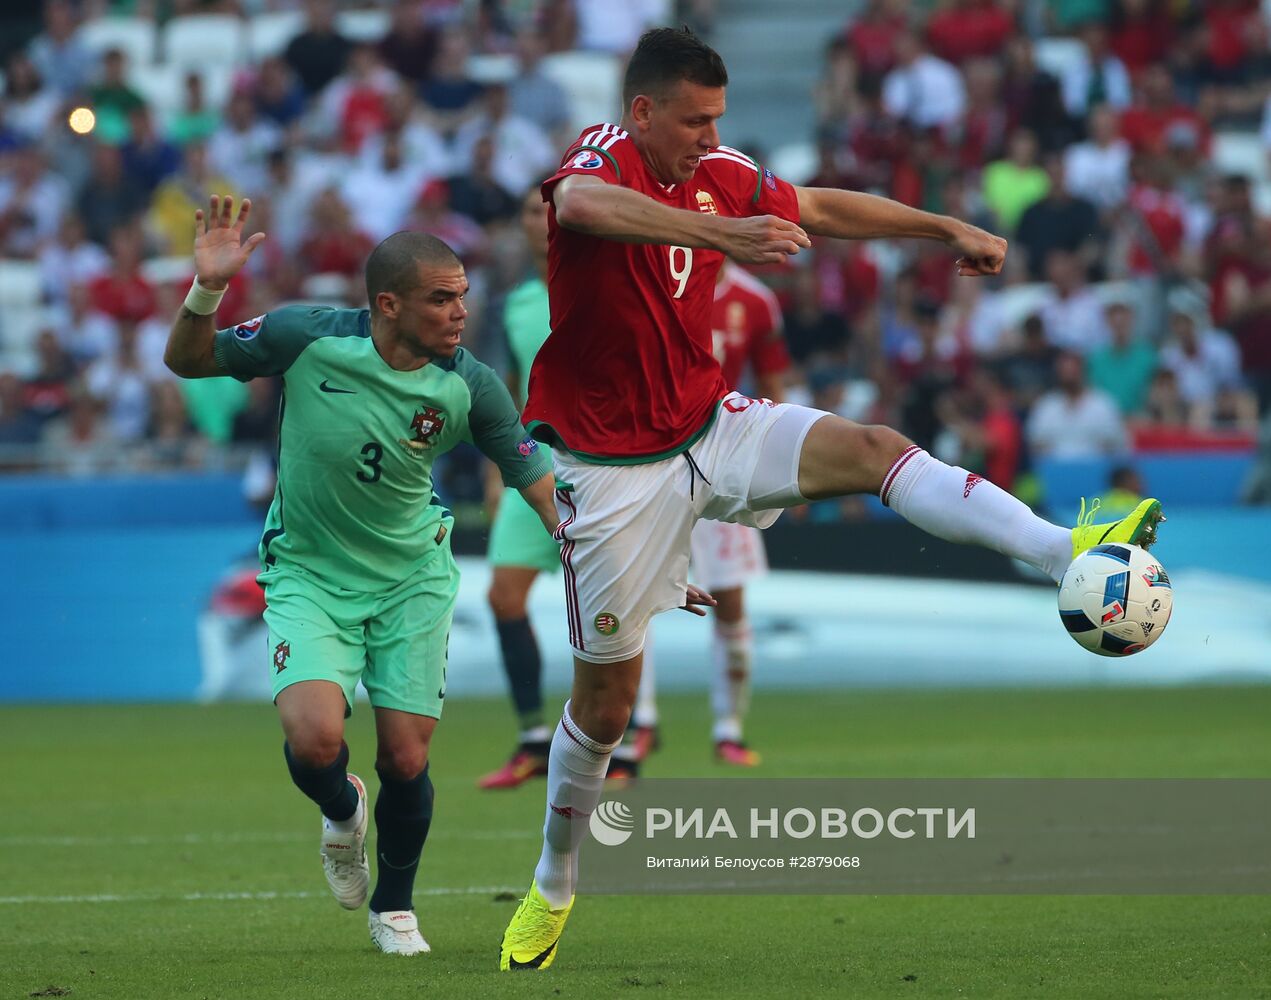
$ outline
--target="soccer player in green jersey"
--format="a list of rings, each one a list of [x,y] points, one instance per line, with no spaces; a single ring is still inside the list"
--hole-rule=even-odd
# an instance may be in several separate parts
[[[386,953],[410,955],[428,951],[412,907],[413,883],[433,812],[427,750],[445,698],[446,643],[458,589],[458,572],[450,551],[451,514],[433,492],[432,462],[461,441],[472,441],[499,467],[506,485],[520,490],[547,534],[557,526],[550,461],[521,428],[516,408],[499,378],[459,346],[466,313],[464,268],[449,247],[432,236],[398,232],[377,246],[365,265],[369,310],[289,305],[229,329],[216,330],[213,315],[228,282],[264,238],[263,233],[241,240],[250,202],[234,218],[232,198],[211,197],[209,214],[196,213],[195,282],[173,325],[164,361],[185,378],[283,376],[278,482],[260,545],[274,695],[285,736],[284,751],[291,778],[323,814],[321,854],[328,883],[341,906],[354,910],[367,900],[370,878],[364,844],[370,815],[363,783],[345,770],[350,756],[342,734],[359,680],[366,686],[375,715],[380,792],[374,806],[379,874],[369,907],[371,938]]]

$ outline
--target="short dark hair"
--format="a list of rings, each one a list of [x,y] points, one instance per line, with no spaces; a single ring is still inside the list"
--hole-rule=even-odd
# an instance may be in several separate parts
[[[366,286],[369,303],[373,309],[378,294],[382,292],[402,294],[418,284],[418,265],[441,267],[461,266],[461,260],[446,243],[432,235],[402,231],[387,237],[369,255],[365,269]]]
[[[623,86],[623,101],[627,109],[638,94],[645,94],[660,99],[674,85],[683,80],[705,87],[725,87],[728,82],[727,70],[719,54],[686,27],[678,29],[664,27],[647,30],[640,38],[626,68]]]

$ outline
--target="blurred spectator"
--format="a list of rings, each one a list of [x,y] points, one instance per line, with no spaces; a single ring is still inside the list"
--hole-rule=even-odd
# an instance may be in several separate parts
[[[347,205],[337,190],[329,189],[315,197],[310,210],[310,220],[299,251],[301,265],[308,274],[335,273],[354,280],[360,276],[368,255],[374,247],[372,239],[355,225]]]
[[[1064,351],[1057,357],[1055,367],[1057,388],[1043,395],[1035,404],[1027,421],[1027,439],[1034,454],[1063,459],[1087,458],[1124,452],[1128,445],[1126,431],[1115,403],[1106,393],[1090,387],[1086,380],[1084,359],[1076,352]]]
[[[958,160],[962,170],[977,171],[986,163],[1000,156],[1005,145],[1009,122],[1007,107],[1001,96],[1002,71],[999,64],[992,60],[977,58],[968,62],[963,69],[967,92],[967,113],[963,124],[958,151]]]
[[[183,147],[193,143],[203,143],[219,126],[221,117],[219,111],[207,105],[202,74],[192,71],[185,75],[183,83],[183,97],[181,107],[168,123],[168,135],[173,142]]]
[[[24,382],[25,407],[36,416],[42,424],[61,416],[68,411],[72,382],[76,374],[76,365],[64,348],[53,330],[47,328],[40,331],[35,341],[36,367]]]
[[[941,315],[942,333],[968,345],[979,358],[990,359],[999,356],[1005,348],[1008,335],[1007,321],[1002,308],[999,294],[993,291],[982,281],[957,280],[951,283],[951,296]]]
[[[661,23],[668,13],[665,0],[629,0],[616,4],[609,0],[574,0],[577,23],[577,46],[585,50],[607,52],[623,57],[633,50],[641,34],[647,29]]]
[[[341,146],[347,153],[356,153],[368,137],[383,130],[388,123],[388,98],[401,86],[397,75],[381,63],[374,47],[360,44],[352,50],[345,71],[333,80],[320,99],[324,117],[337,128]]]
[[[1271,242],[1271,225],[1260,219],[1256,231],[1249,231],[1242,243],[1237,244],[1222,262],[1212,280],[1214,314],[1217,321],[1234,335],[1240,347],[1242,369],[1245,379],[1257,396],[1260,412],[1271,411]]]
[[[856,62],[857,68],[863,77],[880,79],[895,66],[897,58],[897,43],[901,34],[907,30],[906,19],[901,5],[892,0],[867,0],[864,9],[854,17],[842,36]]]
[[[1080,36],[1084,46],[1083,58],[1070,62],[1060,80],[1064,104],[1069,114],[1083,120],[1091,108],[1104,103],[1115,109],[1124,109],[1130,104],[1132,95],[1129,75],[1120,59],[1109,50],[1107,30],[1102,21],[1090,20],[1081,27]]]
[[[1182,398],[1192,410],[1193,418],[1190,423],[1197,424],[1196,414],[1211,410],[1221,391],[1242,388],[1240,374],[1240,353],[1234,341],[1226,332],[1211,328],[1208,309],[1201,295],[1180,286],[1168,295],[1169,335],[1161,350],[1160,365],[1173,372]]]
[[[9,169],[0,173],[0,256],[28,259],[34,259],[42,245],[56,236],[62,215],[69,201],[67,185],[60,175],[49,169],[39,148],[27,143],[12,153],[9,159]]]
[[[1089,137],[1084,141],[1070,145],[1064,152],[1064,172],[1066,187],[1075,196],[1086,199],[1105,212],[1118,207],[1126,200],[1129,184],[1130,146],[1119,134],[1116,113],[1107,104],[1092,108],[1087,122]]]
[[[962,64],[973,58],[993,58],[999,55],[1015,28],[1012,16],[993,0],[954,0],[931,15],[927,23],[927,40],[933,52],[939,57],[956,64]]]
[[[1021,216],[1015,235],[1015,247],[1024,249],[1028,278],[1034,281],[1045,279],[1048,256],[1058,250],[1074,255],[1083,271],[1100,259],[1101,235],[1098,214],[1094,205],[1084,198],[1072,194],[1066,183],[1062,156],[1051,153],[1044,165],[1050,185],[1045,196],[1028,207]]]
[[[124,169],[122,151],[117,147],[99,142],[93,146],[91,178],[80,191],[76,200],[76,212],[84,221],[88,238],[95,243],[106,245],[114,229],[131,223],[145,211],[148,196],[141,183]]]
[[[1097,293],[1086,283],[1083,266],[1077,254],[1057,249],[1048,254],[1045,264],[1045,276],[1051,286],[1040,308],[1040,313],[1048,340],[1055,346],[1085,355],[1107,341],[1107,331],[1104,320],[1104,308]]]
[[[1080,136],[1078,127],[1064,105],[1060,82],[1052,75],[1036,66],[1032,43],[1025,36],[1016,36],[1009,41],[1006,51],[1006,67],[1001,89],[1008,111],[1009,128],[1028,127],[1037,137],[1040,148],[1046,152],[1059,150]]]
[[[1012,392],[1019,410],[1026,411],[1055,384],[1055,370],[1059,350],[1048,341],[1040,316],[1035,314],[1026,318],[1022,325],[1020,341],[1017,345],[1003,353],[996,365],[1004,383]]]
[[[193,426],[189,418],[180,386],[171,380],[152,384],[142,463],[147,468],[169,469],[196,468],[202,463],[207,444]]]
[[[884,78],[881,101],[888,114],[918,128],[949,127],[961,120],[966,108],[963,82],[956,68],[947,62],[927,52],[920,37],[914,31],[906,31],[899,36],[896,43],[897,64]]]
[[[1012,489],[1020,469],[1023,451],[1023,432],[1012,405],[1011,395],[999,377],[987,368],[978,366],[970,374],[968,388],[963,392],[947,395],[939,408],[946,425],[955,433],[959,443],[958,462],[969,469],[982,472],[990,481],[1008,491]]]
[[[243,406],[234,413],[228,440],[235,444],[272,446],[275,440],[279,416],[281,380],[277,378],[256,378],[246,384],[247,398]]]
[[[1171,369],[1159,367],[1156,371],[1150,384],[1141,422],[1153,427],[1176,428],[1186,427],[1190,418],[1189,408],[1179,389],[1177,378]]]
[[[227,104],[223,122],[206,143],[208,165],[215,174],[226,177],[237,191],[258,192],[264,189],[266,177],[266,165],[269,154],[283,139],[277,126],[258,115],[255,103],[250,93],[241,89],[231,96]]]
[[[149,107],[142,105],[133,109],[130,115],[130,138],[121,148],[124,168],[128,175],[136,181],[149,197],[162,181],[180,169],[182,158],[180,150],[157,133]]]
[[[784,312],[783,322],[786,339],[792,356],[797,362],[813,366],[830,364],[841,365],[845,362],[851,332],[842,314],[824,308],[821,302],[818,270],[805,266],[795,269],[794,276],[791,307]]]
[[[425,118],[425,114],[413,90],[408,87],[402,87],[387,97],[386,106],[387,120],[383,133],[368,137],[363,144],[359,158],[363,164],[373,164],[382,160],[384,144],[390,135],[396,137],[408,162],[419,168],[425,177],[445,177],[451,172],[452,159],[445,141],[440,134]]]
[[[418,0],[397,0],[390,9],[390,21],[388,33],[378,42],[378,51],[385,64],[400,76],[417,84],[427,80],[438,45],[437,29],[424,19],[422,7]]]
[[[1100,510],[1102,515],[1112,518],[1122,517],[1132,511],[1143,499],[1145,492],[1141,477],[1133,467],[1128,465],[1115,465],[1109,473],[1108,489],[1102,499]]]
[[[1128,417],[1138,414],[1144,407],[1150,385],[1157,367],[1156,351],[1152,344],[1136,333],[1136,319],[1134,311],[1128,301],[1114,299],[1105,307],[1105,319],[1108,332],[1107,342],[1095,347],[1088,355],[1087,364],[1091,385],[1109,395],[1116,403],[1121,413]]]
[[[1210,146],[1209,127],[1194,110],[1178,100],[1168,68],[1163,65],[1154,65],[1144,70],[1138,86],[1138,99],[1121,113],[1120,132],[1135,153],[1162,154],[1172,147],[1183,146],[1208,154]]]
[[[267,244],[261,247],[261,252],[279,251],[284,254],[295,253],[304,239],[310,216],[310,206],[319,193],[337,182],[339,174],[328,170],[308,159],[298,159],[287,147],[273,149],[267,160],[267,180],[265,184],[271,219],[268,228],[262,227],[268,234]]]
[[[206,209],[211,193],[238,196],[239,190],[225,178],[211,171],[205,146],[199,143],[192,143],[184,149],[184,162],[181,170],[168,178],[157,188],[150,202],[150,210],[146,221],[148,229],[162,252],[169,254],[184,254],[189,252],[194,240],[194,214],[197,209]]]
[[[547,36],[536,27],[525,27],[516,35],[516,49],[518,61],[517,73],[507,84],[511,111],[514,116],[534,122],[551,140],[561,153],[570,139],[571,111],[567,95],[561,85],[542,71],[541,62],[547,51]]]
[[[282,57],[271,57],[262,61],[257,72],[252,92],[258,113],[270,123],[284,128],[298,121],[305,112],[305,91],[297,76]]]
[[[115,321],[93,307],[88,283],[71,283],[66,286],[66,302],[52,312],[55,318],[54,327],[64,346],[78,365],[84,365],[90,363],[113,349],[117,334]]]
[[[483,93],[481,113],[467,121],[458,131],[453,142],[454,164],[453,173],[463,173],[472,169],[475,147],[480,140],[487,137],[492,140],[495,154],[489,168],[493,177],[511,197],[518,198],[534,180],[556,165],[562,151],[555,149],[547,134],[532,121],[510,113],[507,88],[501,85],[492,85]]]
[[[305,7],[306,19],[304,29],[288,43],[283,57],[288,66],[295,72],[307,94],[312,97],[318,93],[343,70],[353,44],[340,35],[335,25],[336,3],[332,0],[306,0]]]
[[[89,103],[97,116],[97,134],[102,141],[121,142],[129,137],[130,129],[130,117],[133,111],[145,105],[144,98],[128,83],[126,54],[121,49],[113,48],[106,51],[102,59],[100,78],[88,91]]]
[[[499,182],[494,173],[496,148],[494,137],[485,134],[478,139],[472,150],[472,161],[467,170],[449,178],[450,204],[454,210],[483,226],[490,223],[511,218],[517,213],[519,202]]]
[[[12,371],[0,371],[0,458],[6,446],[28,446],[36,444],[40,439],[42,419],[27,407],[24,389],[21,379]]]
[[[60,95],[68,97],[79,91],[87,81],[95,63],[91,54],[76,38],[78,19],[74,5],[68,0],[44,0],[44,30],[29,43],[27,53],[42,79]]]
[[[154,287],[141,273],[142,245],[141,235],[135,226],[118,226],[111,234],[109,244],[111,263],[109,270],[87,284],[93,307],[122,324],[136,324],[150,316],[156,309],[156,297]]]
[[[419,196],[413,213],[406,228],[436,236],[452,248],[466,267],[471,268],[480,264],[488,249],[488,240],[483,230],[472,220],[452,210],[449,199],[449,186],[444,180],[432,180],[425,185]]]
[[[1108,21],[1110,36],[1109,46],[1133,78],[1149,65],[1166,62],[1175,38],[1174,26],[1167,0],[1114,0]]]
[[[933,449],[942,425],[940,415],[942,395],[957,386],[968,374],[972,359],[966,347],[951,336],[941,336],[939,304],[920,297],[912,307],[912,325],[898,349],[895,366],[897,375],[905,387],[902,405],[902,430],[917,443],[928,450]]]
[[[1047,194],[1051,183],[1046,171],[1037,163],[1038,147],[1036,136],[1030,130],[1020,128],[1011,135],[1007,150],[1007,157],[989,164],[983,171],[983,198],[1000,232],[1013,234],[1024,211]]]
[[[451,135],[465,121],[480,111],[479,100],[483,87],[468,76],[467,67],[470,50],[467,36],[460,27],[446,29],[441,36],[431,75],[420,87],[419,93],[438,129],[447,135]]]
[[[110,265],[109,257],[99,245],[88,241],[83,221],[75,212],[67,212],[62,217],[55,239],[46,244],[39,255],[44,297],[52,303],[66,302],[71,286],[83,284],[106,272]]]
[[[67,475],[80,476],[100,474],[111,471],[121,465],[121,452],[110,423],[103,418],[104,406],[80,381],[72,389],[69,409],[65,416],[49,423],[41,435],[40,446],[44,456],[43,463],[46,467]]]
[[[138,326],[132,322],[122,322],[119,328],[119,333],[114,352],[96,361],[85,373],[85,384],[89,391],[104,407],[104,416],[112,438],[118,441],[132,443],[141,439],[145,433],[150,413],[150,390],[152,365],[147,365],[138,348]]]
[[[377,242],[404,228],[405,219],[427,179],[424,168],[404,158],[401,133],[387,132],[382,137],[378,161],[371,163],[363,161],[344,177],[340,190],[359,228]]]
[[[60,108],[60,95],[50,87],[46,87],[37,68],[27,54],[17,51],[8,58],[3,78],[3,103],[5,125],[26,141],[38,141]]]

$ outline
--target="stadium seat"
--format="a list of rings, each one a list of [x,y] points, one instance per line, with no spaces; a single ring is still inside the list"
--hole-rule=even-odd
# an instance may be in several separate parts
[[[1031,315],[1037,312],[1050,292],[1050,286],[1039,282],[1014,286],[1003,289],[998,296],[998,302],[1003,323],[1007,328],[1016,327]]]
[[[192,279],[194,268],[191,257],[187,255],[173,255],[147,259],[141,265],[141,273],[145,279],[155,285],[173,284],[179,282],[188,282]]]
[[[259,61],[282,53],[290,41],[303,30],[305,22],[303,14],[300,10],[284,10],[255,15],[247,24],[248,48],[252,61]]]
[[[353,280],[344,274],[327,272],[312,274],[304,280],[301,291],[303,301],[315,303],[341,306],[345,304]]]
[[[1218,132],[1213,135],[1212,162],[1219,174],[1239,174],[1256,181],[1267,181],[1267,152],[1259,135],[1245,132]]]
[[[580,130],[588,125],[615,120],[621,114],[621,66],[617,57],[605,53],[575,51],[551,54],[542,61],[543,72],[558,83],[565,91],[572,110],[572,127]]]
[[[43,284],[39,265],[35,262],[5,259],[0,261],[0,311],[15,307],[37,306],[41,302]]]
[[[145,100],[159,122],[166,122],[181,109],[185,94],[185,76],[192,71],[202,77],[205,100],[208,107],[223,108],[231,91],[235,66],[210,61],[202,65],[166,63],[137,68],[130,71],[129,81]]]
[[[390,13],[383,9],[371,9],[369,10],[350,10],[338,12],[336,19],[336,25],[339,32],[348,39],[355,42],[378,42],[387,35],[390,24]]]
[[[1038,39],[1034,46],[1034,56],[1036,64],[1045,71],[1061,79],[1067,72],[1070,67],[1086,58],[1085,45],[1077,38],[1054,37]]]
[[[181,67],[204,69],[215,64],[230,66],[239,65],[247,60],[246,33],[242,19],[230,15],[201,14],[182,16],[171,20],[164,29],[162,45],[164,62]]]
[[[130,65],[134,67],[150,65],[155,60],[158,31],[155,23],[151,18],[108,16],[85,22],[77,32],[77,41],[97,57],[111,49],[118,49],[124,52]]]
[[[816,174],[818,163],[818,156],[816,148],[811,142],[788,143],[778,147],[770,153],[766,164],[775,174],[793,184],[803,185]]]
[[[482,84],[506,83],[514,78],[517,72],[517,62],[514,56],[506,54],[477,54],[469,57],[466,66],[467,74],[470,79]]]
[[[17,306],[7,305],[0,311],[0,353],[3,357],[0,370],[11,370],[22,374],[34,367],[35,356],[34,346],[37,335],[48,324],[49,318],[47,310],[38,304]]]

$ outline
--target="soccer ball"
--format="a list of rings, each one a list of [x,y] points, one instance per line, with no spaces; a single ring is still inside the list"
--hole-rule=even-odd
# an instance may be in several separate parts
[[[1058,604],[1061,621],[1074,640],[1086,649],[1103,656],[1124,656],[1140,652],[1155,642],[1167,626],[1172,610],[1172,590],[1170,580],[1159,561],[1143,548],[1120,543],[1098,545],[1078,556],[1067,569],[1059,587]]]

